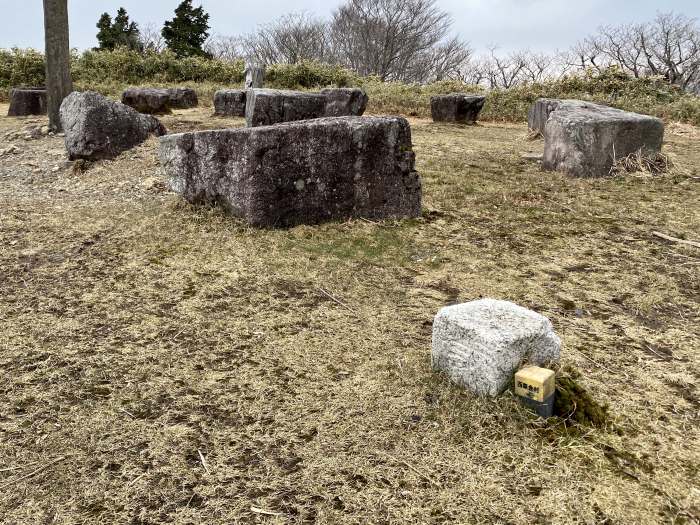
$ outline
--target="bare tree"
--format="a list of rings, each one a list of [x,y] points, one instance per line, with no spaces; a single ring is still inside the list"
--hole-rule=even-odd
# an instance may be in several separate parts
[[[328,61],[332,59],[329,45],[328,26],[326,22],[316,19],[305,13],[293,13],[282,17],[271,23],[262,27],[255,33],[244,38],[241,43],[242,48],[246,58],[257,63],[268,65],[278,63],[294,64],[306,60]]]
[[[481,57],[471,58],[462,68],[460,72],[460,80],[466,84],[477,85],[487,84],[488,77],[487,73],[488,65],[488,61]]]
[[[591,39],[587,39],[575,44],[567,53],[566,51],[561,54],[561,63],[564,68],[571,68],[582,71],[590,68],[600,72],[609,64],[605,61],[601,56],[598,46],[591,41]]]
[[[72,90],[69,38],[69,28],[67,0],[43,0],[44,13],[46,63],[46,82],[49,125],[52,129],[60,131],[62,128],[59,113],[61,104],[65,98]]]
[[[218,35],[214,35],[205,43],[204,48],[206,52],[216,59],[231,62],[242,59],[244,58],[243,43],[242,39],[238,37]]]
[[[521,72],[521,79],[526,82],[535,83],[546,81],[559,76],[563,73],[562,67],[556,56],[528,51],[525,51],[518,54],[523,65]]]
[[[162,32],[160,27],[153,23],[149,23],[140,28],[140,39],[142,47],[145,51],[161,52],[166,48],[165,42],[162,36]]]
[[[435,0],[348,0],[334,13],[331,25],[331,34],[334,54],[339,62],[363,75],[376,75],[383,80],[423,81],[433,76],[445,77],[470,55],[468,47],[455,40],[443,42],[452,24],[452,18],[436,6]],[[443,64],[436,69],[430,61],[430,57],[438,59]]]
[[[692,89],[700,83],[700,30],[696,19],[673,13],[661,13],[650,23],[601,27],[597,33],[574,46],[569,56],[569,62],[583,69],[591,67],[599,71],[613,65],[636,77],[657,76],[663,77],[670,83],[686,90]]]
[[[700,29],[696,19],[692,19],[679,14],[659,14],[652,25],[641,26],[637,30],[639,37],[639,43],[646,67],[651,74],[664,76],[671,84],[687,89],[700,82]]]
[[[428,67],[423,71],[430,72],[430,78],[421,80],[457,80],[462,78],[462,72],[467,66],[471,60],[473,52],[469,44],[463,41],[458,37],[454,37],[434,47],[427,55],[429,59]]]
[[[519,84],[523,81],[523,75],[526,65],[524,56],[520,53],[515,52],[505,55],[500,55],[496,53],[496,48],[492,47],[490,51],[490,56],[482,61],[484,73],[489,88],[494,89],[500,88],[507,89]]]

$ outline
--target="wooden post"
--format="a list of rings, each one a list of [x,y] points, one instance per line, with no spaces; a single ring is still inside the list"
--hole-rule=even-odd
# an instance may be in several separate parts
[[[43,0],[44,10],[46,65],[47,106],[49,118],[49,125],[53,130],[62,131],[59,115],[60,106],[65,97],[72,92],[72,82],[70,64],[69,30],[67,0]]]

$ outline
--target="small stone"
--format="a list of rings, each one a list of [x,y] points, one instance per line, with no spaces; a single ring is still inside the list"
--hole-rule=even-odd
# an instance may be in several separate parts
[[[61,168],[58,166],[54,166],[51,171],[54,173],[59,172]]]
[[[11,155],[9,154],[14,154],[20,151],[18,147],[16,145],[12,145],[6,149],[0,150],[0,156]]]
[[[45,136],[49,134],[50,132],[50,128],[47,126],[42,126],[40,129],[40,133]]]
[[[434,320],[433,330],[432,362],[434,370],[443,371],[454,382],[478,395],[495,397],[507,388],[520,366],[526,363],[539,366],[558,361],[560,357],[561,341],[555,333],[549,319],[537,313],[509,302],[490,299],[482,300],[443,308]]]
[[[144,189],[149,190],[162,190],[166,188],[164,180],[158,177],[148,177],[142,180],[141,185]]]

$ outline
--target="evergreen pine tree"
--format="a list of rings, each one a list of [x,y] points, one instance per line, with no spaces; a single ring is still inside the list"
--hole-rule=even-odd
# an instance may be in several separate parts
[[[100,18],[97,25],[98,31],[97,38],[99,45],[99,49],[114,49],[115,46],[114,41],[114,37],[112,29],[112,17],[107,13],[103,13]]]
[[[140,34],[137,23],[130,22],[127,12],[124,8],[119,8],[113,23],[111,17],[108,13],[104,13],[100,18],[97,25],[99,31],[97,35],[100,50],[111,50],[121,46],[134,50],[142,50],[142,45],[140,39]]]
[[[162,33],[167,45],[178,57],[195,56],[209,56],[203,49],[203,45],[209,35],[209,26],[208,22],[210,15],[205,12],[202,7],[194,8],[191,0],[183,0],[175,11],[175,16],[171,21],[166,21]]]

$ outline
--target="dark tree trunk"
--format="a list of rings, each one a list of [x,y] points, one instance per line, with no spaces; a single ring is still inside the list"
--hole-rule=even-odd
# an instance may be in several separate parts
[[[69,35],[67,0],[43,0],[44,8],[45,41],[46,55],[46,76],[47,102],[50,128],[61,131],[61,125],[59,115],[60,106],[63,100],[72,90],[72,82],[70,68],[70,58]]]

